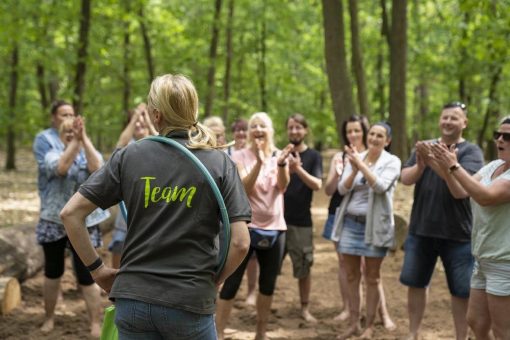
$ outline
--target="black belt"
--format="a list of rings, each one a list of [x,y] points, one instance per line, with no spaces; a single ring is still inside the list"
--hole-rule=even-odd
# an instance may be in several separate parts
[[[347,218],[348,218],[356,222],[361,224],[365,224],[366,222],[366,216],[362,215],[354,215],[346,213],[344,217]]]

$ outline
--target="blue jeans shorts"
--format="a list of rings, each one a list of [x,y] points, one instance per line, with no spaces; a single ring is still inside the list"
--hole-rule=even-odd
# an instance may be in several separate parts
[[[331,237],[332,237],[333,225],[335,214],[328,214],[328,217],[325,223],[322,235],[322,237],[328,240],[332,240]]]
[[[196,339],[213,340],[217,339],[214,318],[214,314],[199,314],[155,304],[146,303],[141,301],[129,299],[118,298],[115,302],[116,310],[115,324],[117,325],[120,340],[136,340],[140,339],[149,340],[178,339],[182,340],[187,339],[192,340]]]
[[[405,285],[416,288],[425,288],[429,285],[438,257],[440,257],[444,267],[448,286],[451,295],[460,298],[469,298],[470,279],[473,269],[474,259],[471,253],[471,242],[461,242],[449,240],[415,235],[409,234],[405,242],[404,247],[405,254],[403,266],[400,277],[400,282]]]
[[[482,259],[476,259],[471,280],[471,288],[475,289],[484,290],[486,293],[497,296],[510,296],[510,261],[497,261]]]
[[[356,256],[375,257],[381,258],[386,256],[388,248],[375,246],[365,243],[365,233],[366,225],[347,216],[344,216],[343,224],[343,228],[340,236],[340,240],[338,244],[337,251],[342,254],[352,255]]]

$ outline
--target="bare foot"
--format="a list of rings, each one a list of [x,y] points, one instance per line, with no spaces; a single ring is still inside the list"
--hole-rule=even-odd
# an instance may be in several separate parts
[[[359,337],[359,339],[372,339],[373,335],[373,328],[371,327],[367,327]]]
[[[397,327],[396,325],[389,316],[385,316],[382,321],[383,321],[384,328],[389,331],[394,331]]]
[[[318,322],[316,318],[310,313],[308,309],[304,309],[303,311],[302,309],[301,315],[304,320],[310,323],[314,323],[314,324]]]
[[[336,337],[338,338],[337,339],[343,340],[348,339],[353,336],[356,336],[360,334],[361,332],[361,327],[358,325],[355,326],[352,326],[345,332]]]
[[[101,327],[99,323],[92,323],[90,327],[90,333],[91,337],[98,338],[100,337],[101,333]]]
[[[349,309],[344,309],[341,313],[334,317],[333,321],[344,321],[348,319],[349,319],[350,314],[348,310]]]
[[[256,300],[257,294],[255,290],[254,291],[250,293],[247,297],[245,301],[247,305],[254,306],[256,305]]]
[[[54,319],[52,318],[48,319],[46,319],[40,329],[44,334],[46,334],[50,332],[54,329]]]

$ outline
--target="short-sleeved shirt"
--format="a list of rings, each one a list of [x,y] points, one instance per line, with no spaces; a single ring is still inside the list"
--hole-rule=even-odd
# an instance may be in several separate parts
[[[79,190],[82,195],[100,207],[107,208],[124,200],[128,211],[127,232],[120,268],[110,294],[111,298],[127,298],[203,314],[214,314],[216,293],[214,278],[218,251],[215,241],[220,231],[220,214],[218,204],[211,188],[201,171],[180,151],[166,144],[148,140],[141,140],[115,152],[105,166],[95,172]],[[246,194],[235,165],[226,153],[216,150],[189,150],[204,164],[220,189],[231,222],[250,220],[251,211]],[[178,132],[168,135],[183,144],[187,143],[187,133]]]
[[[284,195],[284,216],[287,224],[300,227],[312,227],[311,208],[311,204],[313,196],[313,190],[308,187],[299,177],[296,173],[292,173],[290,177],[290,181]],[[322,159],[319,153],[315,150],[308,148],[299,154],[301,159],[303,169],[311,175],[320,179],[322,178]]]
[[[476,258],[500,261],[510,261],[510,202],[508,202],[492,206],[480,206],[476,201],[471,200],[474,215],[472,237],[472,253]],[[481,177],[480,183],[486,186],[491,186],[495,180],[501,179],[510,181],[510,169],[493,179],[491,178],[495,170],[505,162],[502,160],[495,160],[483,167],[478,173]]]
[[[471,237],[472,221],[472,213],[470,205],[469,198],[461,199],[455,199],[450,192],[445,181],[433,171],[430,167],[426,167],[421,177],[416,183],[414,191],[414,201],[412,209],[409,228],[409,232],[414,235],[452,240],[462,242],[470,241]],[[483,155],[481,149],[476,145],[465,141],[457,144],[458,153],[457,154],[458,161],[465,170],[471,174],[476,173],[483,165]],[[416,154],[414,150],[409,159],[405,164],[404,168],[412,166],[416,164]]]
[[[252,191],[250,192],[249,199],[252,210],[252,219],[250,227],[271,230],[286,230],[287,226],[284,217],[284,212],[283,191],[278,188],[277,181],[277,175],[278,171],[277,162],[277,154],[275,151],[272,156],[265,160],[259,173]],[[249,173],[257,163],[257,158],[250,148],[245,148],[233,153],[232,158],[235,162],[239,164]]]

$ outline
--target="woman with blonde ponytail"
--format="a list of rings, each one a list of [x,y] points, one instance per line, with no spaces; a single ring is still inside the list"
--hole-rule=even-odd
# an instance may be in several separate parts
[[[94,173],[60,212],[70,240],[94,279],[115,300],[117,325],[120,339],[217,339],[214,320],[216,289],[241,263],[250,247],[247,225],[251,218],[251,209],[235,164],[225,152],[216,149],[216,137],[198,121],[198,97],[192,82],[184,76],[168,74],[154,79],[148,97],[148,114],[159,134],[185,145],[202,162],[218,185],[226,206],[231,226],[230,250],[222,272],[216,276],[218,250],[215,241],[220,233],[219,208],[212,189],[201,171],[175,147],[149,140],[141,140],[115,152],[105,166]],[[127,233],[119,270],[106,267],[91,245],[84,224],[84,217],[98,206],[105,209],[124,200],[128,211]]]

